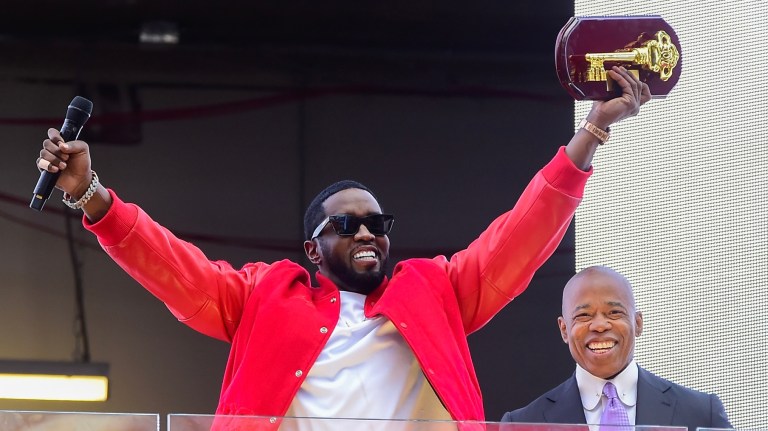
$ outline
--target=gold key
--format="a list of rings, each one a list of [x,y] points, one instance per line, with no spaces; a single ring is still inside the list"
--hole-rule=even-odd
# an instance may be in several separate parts
[[[680,56],[677,47],[672,43],[669,35],[664,31],[658,31],[655,35],[655,39],[649,40],[641,47],[625,51],[618,51],[610,53],[586,53],[585,58],[590,64],[586,74],[586,81],[607,81],[607,72],[604,67],[604,61],[621,62],[641,66],[646,69],[659,74],[662,81],[667,81],[672,75],[672,71],[679,61]]]

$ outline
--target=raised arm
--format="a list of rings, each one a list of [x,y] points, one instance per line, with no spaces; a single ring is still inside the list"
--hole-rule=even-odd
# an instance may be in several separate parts
[[[648,86],[624,68],[615,66],[607,72],[623,91],[621,96],[605,101],[595,101],[585,120],[600,130],[608,133],[610,126],[626,118],[636,115],[643,104],[650,100],[651,96]],[[587,170],[591,165],[592,159],[598,147],[602,142],[597,135],[582,127],[575,134],[566,147],[566,153],[576,166],[583,170]]]
[[[53,173],[60,172],[56,187],[69,195],[72,201],[78,201],[87,191],[94,180],[91,168],[91,160],[89,148],[86,142],[77,140],[68,142],[64,142],[58,130],[52,128],[48,130],[48,138],[43,143],[43,148],[37,161],[38,168]],[[112,200],[106,188],[100,184],[96,184],[96,188],[92,196],[82,208],[86,217],[93,223],[102,219],[112,204]]]
[[[526,289],[535,272],[557,248],[581,200],[584,186],[591,172],[591,162],[597,147],[603,142],[599,139],[600,131],[594,133],[581,128],[551,162],[536,175],[523,193],[513,209],[497,218],[468,248],[455,254],[445,265],[457,293],[467,333],[482,326],[506,304]],[[622,95],[611,100],[594,102],[586,121],[606,132],[609,126],[623,119],[637,114],[642,104],[650,100],[650,93],[647,85],[622,68],[614,67],[609,73],[622,89]]]
[[[85,227],[96,235],[101,246],[123,270],[164,303],[177,318],[198,331],[219,339],[230,341],[239,322],[242,307],[252,288],[269,268],[268,264],[252,264],[245,270],[235,270],[227,262],[210,261],[199,248],[178,238],[171,232],[155,222],[137,206],[125,203],[98,182],[91,168],[91,160],[88,143],[81,141],[64,142],[57,130],[50,128],[37,162],[38,168],[54,173],[60,172],[56,186],[70,196],[70,201],[77,201],[84,197],[82,208],[88,221]]]

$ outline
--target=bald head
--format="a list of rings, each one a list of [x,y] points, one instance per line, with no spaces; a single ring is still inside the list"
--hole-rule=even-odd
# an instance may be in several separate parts
[[[610,268],[602,266],[593,266],[582,270],[570,279],[563,290],[562,305],[562,316],[557,320],[563,341],[567,343],[573,358],[580,366],[593,375],[605,379],[610,379],[625,369],[632,360],[634,355],[635,338],[642,332],[642,314],[636,310],[635,302],[630,283],[624,276]]]
[[[611,268],[606,266],[591,266],[581,270],[570,279],[566,284],[563,290],[562,304],[563,308],[563,315],[565,315],[566,298],[573,294],[573,292],[577,287],[581,288],[582,284],[589,284],[594,280],[602,280],[606,281],[611,280],[614,288],[619,291],[623,291],[623,294],[628,298],[627,305],[635,312],[635,301],[630,282],[625,276]]]

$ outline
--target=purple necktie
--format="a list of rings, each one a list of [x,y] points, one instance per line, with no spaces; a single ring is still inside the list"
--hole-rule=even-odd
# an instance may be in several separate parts
[[[600,431],[622,430],[615,426],[631,426],[626,410],[624,406],[618,397],[615,385],[608,381],[603,388],[603,393],[608,399],[600,419]],[[608,425],[607,427],[603,427],[602,425]]]

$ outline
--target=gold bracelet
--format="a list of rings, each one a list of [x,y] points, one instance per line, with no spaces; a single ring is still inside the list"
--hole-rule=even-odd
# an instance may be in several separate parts
[[[603,130],[591,123],[585,119],[580,122],[578,127],[583,128],[592,134],[600,140],[601,145],[605,143],[609,140],[610,136],[610,128]]]

